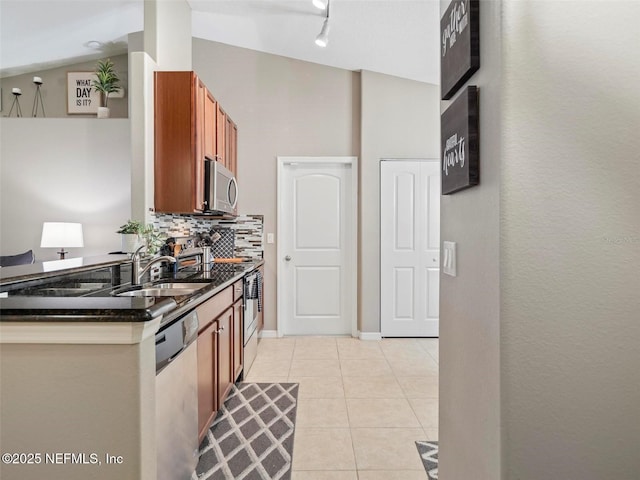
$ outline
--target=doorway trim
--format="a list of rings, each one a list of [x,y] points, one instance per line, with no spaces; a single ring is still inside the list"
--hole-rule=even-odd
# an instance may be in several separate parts
[[[277,337],[284,337],[282,322],[278,316],[284,311],[282,294],[283,290],[282,260],[284,256],[282,239],[283,233],[282,220],[285,216],[282,198],[282,190],[284,186],[284,175],[286,166],[291,164],[320,165],[336,165],[345,164],[351,166],[351,203],[352,227],[350,237],[350,247],[353,254],[345,265],[352,273],[348,287],[349,291],[345,293],[353,299],[351,303],[351,337],[358,337],[358,320],[357,316],[359,299],[357,286],[358,282],[358,239],[359,233],[358,224],[358,158],[354,156],[277,156],[277,242],[277,255],[276,268],[277,280],[276,284],[277,308]]]

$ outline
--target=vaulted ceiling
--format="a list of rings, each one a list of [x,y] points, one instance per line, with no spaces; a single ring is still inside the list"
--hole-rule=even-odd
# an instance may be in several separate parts
[[[329,20],[330,26],[328,47],[321,49],[313,41],[323,25],[325,13],[313,6],[311,0],[187,0],[192,9],[192,33],[195,37],[350,70],[368,70],[435,84],[439,83],[438,35],[440,6],[438,0],[330,0]],[[5,77],[106,55],[125,53],[127,46],[127,34],[143,29],[143,0],[1,0],[0,5],[0,74]]]

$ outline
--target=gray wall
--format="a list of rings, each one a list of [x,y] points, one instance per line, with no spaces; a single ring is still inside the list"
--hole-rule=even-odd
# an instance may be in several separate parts
[[[57,260],[56,249],[40,249],[40,242],[43,221],[60,221],[79,222],[83,224],[85,248],[71,249],[71,257],[102,254],[120,249],[120,236],[114,231],[130,217],[131,191],[130,182],[131,154],[129,121],[125,119],[111,119],[101,120],[86,118],[51,119],[36,118],[1,118],[0,126],[0,254],[9,255],[33,249],[37,260]]]
[[[41,90],[45,113],[47,118],[67,117],[96,117],[96,114],[87,115],[67,114],[67,72],[94,71],[98,60],[71,64],[62,67],[41,71],[34,71],[30,73],[16,76],[0,78],[0,86],[2,90],[2,116],[8,116],[13,102],[12,88],[17,87],[22,89],[22,95],[19,100],[23,117],[31,117],[36,91],[36,87],[32,80],[34,76],[42,77],[43,83]],[[108,57],[114,62],[115,70],[121,80],[121,85],[125,87],[125,98],[109,98],[110,118],[126,118],[128,114],[128,65],[127,54]],[[38,110],[38,116],[42,118],[42,110]],[[16,115],[15,108],[12,117]]]
[[[543,478],[570,480],[616,479],[633,480],[640,478],[640,169],[640,95],[637,88],[640,77],[640,2],[562,2],[508,1],[503,6],[504,62],[501,242],[502,380],[503,403],[502,416],[505,478],[527,480]]]
[[[442,199],[442,240],[458,241],[458,276],[441,278],[440,401],[440,475],[449,480],[539,479],[588,480],[603,478],[636,480],[640,471],[640,400],[639,297],[640,233],[640,170],[638,166],[640,115],[640,98],[637,91],[640,4],[633,2],[549,2],[515,1],[481,1],[481,68],[468,83],[480,86],[481,185]]]
[[[440,408],[439,412],[440,460],[439,469],[441,478],[451,480],[495,480],[500,479],[500,314],[500,281],[499,274],[500,250],[499,223],[501,140],[500,96],[502,63],[501,58],[500,2],[482,1],[481,6],[481,67],[467,84],[479,86],[480,120],[480,185],[451,195],[441,196],[441,241],[453,241],[457,243],[457,278],[441,274],[440,289]],[[442,112],[449,106],[449,102],[442,102]]]
[[[362,95],[361,146],[359,212],[360,235],[359,250],[360,261],[359,282],[359,327],[362,332],[380,332],[380,217],[379,212],[380,158],[438,158],[439,146],[439,86],[432,85],[371,72],[363,71],[361,75],[362,83]]]
[[[225,110],[238,125],[238,176],[240,187],[239,212],[246,214],[264,214],[264,232],[276,232],[276,156],[359,156],[359,74],[343,70],[198,39],[193,40],[193,67]],[[266,244],[265,249],[265,297],[265,330],[276,330],[276,244]]]

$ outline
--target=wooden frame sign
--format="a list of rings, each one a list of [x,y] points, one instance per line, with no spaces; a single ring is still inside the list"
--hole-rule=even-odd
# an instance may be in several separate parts
[[[456,99],[441,116],[441,152],[442,156],[441,189],[443,195],[453,193],[478,184],[479,180],[479,146],[478,123],[479,118],[478,101],[478,90],[476,86],[468,86]]]
[[[441,40],[440,44],[441,62],[441,91],[443,100],[449,100],[456,92],[480,67],[479,32],[479,0],[453,0],[441,20]]]
[[[67,114],[96,114],[101,101],[100,94],[96,92],[92,85],[93,80],[97,78],[95,72],[67,72]]]

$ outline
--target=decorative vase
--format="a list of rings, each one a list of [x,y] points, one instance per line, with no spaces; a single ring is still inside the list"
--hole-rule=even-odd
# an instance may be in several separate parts
[[[110,109],[107,107],[98,107],[97,112],[97,118],[109,118],[110,114]]]
[[[125,253],[134,253],[141,245],[141,237],[137,234],[121,234],[121,238],[122,244],[121,251]]]

